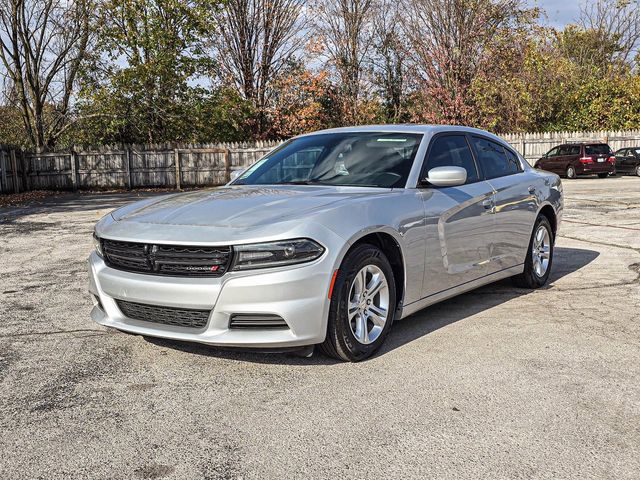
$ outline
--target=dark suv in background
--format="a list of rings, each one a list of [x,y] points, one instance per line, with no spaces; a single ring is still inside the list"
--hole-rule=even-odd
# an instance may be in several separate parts
[[[611,174],[615,174],[616,168],[616,161],[610,146],[604,143],[575,143],[559,145],[553,148],[537,161],[534,167],[555,173],[571,179],[575,178],[579,175],[589,175],[596,174],[601,178],[605,178]]]

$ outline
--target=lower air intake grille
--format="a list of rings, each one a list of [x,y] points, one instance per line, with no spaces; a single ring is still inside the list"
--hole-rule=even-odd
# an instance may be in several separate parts
[[[125,316],[132,319],[160,324],[177,326],[191,328],[203,328],[207,323],[210,312],[209,310],[200,310],[166,307],[130,302],[121,300],[117,300],[117,305]]]
[[[229,328],[236,329],[288,329],[289,327],[283,319],[277,315],[263,314],[234,314],[231,316]]]

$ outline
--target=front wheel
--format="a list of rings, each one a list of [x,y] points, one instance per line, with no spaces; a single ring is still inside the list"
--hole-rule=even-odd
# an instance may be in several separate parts
[[[542,287],[547,281],[550,274],[552,264],[554,244],[553,231],[550,223],[548,219],[545,215],[539,215],[535,223],[528,250],[523,273],[512,278],[514,283],[517,287],[534,289]]]
[[[320,346],[322,351],[329,356],[346,361],[360,361],[369,357],[381,346],[389,331],[393,322],[396,302],[396,291],[392,268],[384,253],[377,247],[364,244],[357,247],[347,254],[338,272],[331,297],[326,339]]]
[[[640,177],[640,165],[637,165],[635,171],[636,175]]]
[[[573,179],[577,178],[577,176],[575,168],[571,165],[569,165],[566,170],[566,177],[569,179]]]

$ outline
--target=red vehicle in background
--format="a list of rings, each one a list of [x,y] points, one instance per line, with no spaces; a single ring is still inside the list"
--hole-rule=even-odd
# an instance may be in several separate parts
[[[535,163],[534,168],[552,172],[570,179],[573,179],[580,175],[591,175],[596,174],[601,178],[605,178],[610,175],[615,174],[616,170],[616,160],[612,150],[607,143],[574,143],[572,144],[565,144],[554,147]]]

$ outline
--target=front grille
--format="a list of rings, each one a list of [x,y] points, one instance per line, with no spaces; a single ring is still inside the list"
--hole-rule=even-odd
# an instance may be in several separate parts
[[[203,328],[207,323],[210,312],[209,310],[201,310],[177,308],[143,304],[120,300],[116,300],[117,305],[125,316],[132,319],[160,324],[169,325],[192,328]]]
[[[232,314],[230,320],[229,327],[233,329],[288,329],[289,327],[285,321],[279,315],[263,314]]]
[[[196,277],[217,277],[223,275],[229,268],[232,257],[231,247],[217,247],[183,246],[141,243],[117,241],[102,239],[102,247],[105,263],[112,268],[133,272],[160,275]]]

